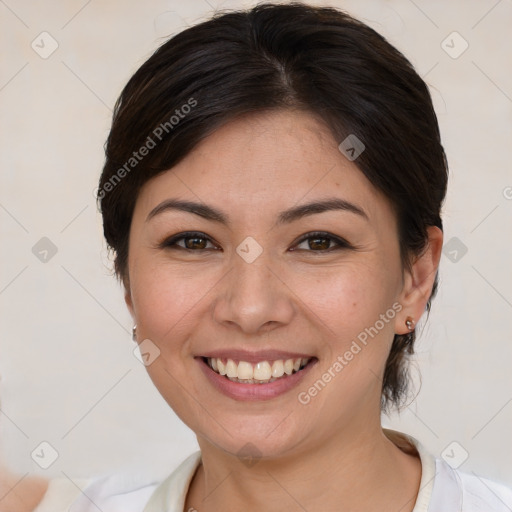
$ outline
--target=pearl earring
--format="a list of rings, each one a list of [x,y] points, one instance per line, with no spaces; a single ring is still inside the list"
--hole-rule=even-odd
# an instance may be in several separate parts
[[[409,331],[413,331],[415,327],[415,322],[413,318],[409,316],[408,316],[405,321],[406,326]]]

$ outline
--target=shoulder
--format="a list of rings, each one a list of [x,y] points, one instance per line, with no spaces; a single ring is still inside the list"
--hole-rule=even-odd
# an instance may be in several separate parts
[[[446,510],[446,505],[450,506],[450,510],[465,512],[510,512],[512,508],[512,489],[504,484],[481,477],[473,473],[471,474],[454,469],[447,464],[444,460],[436,459],[436,472],[429,511]]]
[[[436,458],[417,440],[411,436],[400,432],[385,429],[385,434],[399,447],[404,449],[404,443],[408,442],[414,446],[421,460],[422,468],[422,474],[418,496],[413,512],[512,512],[512,487],[481,477],[473,472],[469,473],[456,469],[440,458]]]
[[[158,480],[131,473],[122,473],[118,474],[105,475],[86,480],[80,480],[61,478],[51,479],[45,495],[34,512],[89,512],[101,510],[105,512],[141,512],[152,493],[158,484]]]
[[[196,452],[190,456],[183,462],[166,478],[159,475],[150,475],[144,472],[126,471],[120,473],[106,474],[87,480],[77,480],[66,478],[57,478],[50,481],[46,494],[34,512],[99,512],[143,512],[155,490],[164,482],[172,483],[178,499],[186,492],[185,486],[179,484],[186,482],[192,469],[197,466],[200,458],[200,452]]]

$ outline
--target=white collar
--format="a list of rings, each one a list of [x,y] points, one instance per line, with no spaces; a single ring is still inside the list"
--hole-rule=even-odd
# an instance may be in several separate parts
[[[433,490],[436,473],[436,461],[433,455],[427,451],[423,445],[417,440],[411,436],[394,430],[383,428],[384,434],[398,447],[407,453],[410,453],[412,444],[420,458],[422,471],[419,489],[414,508],[412,512],[427,512],[430,504]]]
[[[155,490],[143,512],[182,512],[185,506],[185,502],[191,481],[201,461],[201,452],[197,451],[184,460],[173,473],[162,482]],[[387,429],[383,429],[386,436],[396,445],[405,452],[411,452],[411,445],[415,448],[421,460],[422,472],[419,491],[414,507],[413,512],[427,512],[431,498],[434,483],[436,468],[435,458],[425,449],[421,443],[412,437],[397,431]]]

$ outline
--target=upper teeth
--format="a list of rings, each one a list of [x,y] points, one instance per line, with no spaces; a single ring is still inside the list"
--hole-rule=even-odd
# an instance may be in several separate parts
[[[266,381],[272,380],[281,377],[285,374],[289,375],[298,370],[309,362],[311,358],[299,358],[283,360],[276,360],[272,362],[266,361],[261,361],[253,365],[246,361],[239,361],[237,364],[233,359],[208,358],[208,363],[211,368],[218,373],[232,379]]]

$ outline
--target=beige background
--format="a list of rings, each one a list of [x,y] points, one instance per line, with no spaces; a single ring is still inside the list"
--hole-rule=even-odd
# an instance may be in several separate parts
[[[0,0],[0,106],[1,110],[0,263],[0,433],[2,457],[14,470],[56,476],[85,476],[133,465],[167,472],[198,446],[193,436],[161,399],[132,351],[131,322],[110,268],[93,196],[103,160],[103,144],[107,136],[113,104],[126,80],[166,36],[210,15],[215,8],[250,6],[253,2],[203,0],[130,2],[91,0],[55,1]],[[444,212],[447,243],[441,264],[441,289],[418,346],[417,366],[422,376],[421,394],[399,417],[384,418],[384,424],[417,436],[437,457],[444,453],[461,461],[468,454],[460,469],[512,483],[512,377],[512,239],[512,71],[512,4],[511,0],[452,1],[373,0],[327,2],[360,17],[402,50],[431,87],[451,168],[450,189]],[[52,445],[60,457],[45,471],[30,458],[33,449],[52,451],[42,441]],[[53,256],[47,242],[39,242],[42,237],[50,239],[57,251]]]

